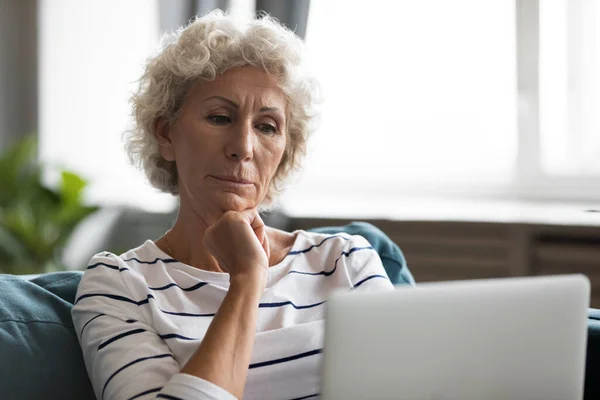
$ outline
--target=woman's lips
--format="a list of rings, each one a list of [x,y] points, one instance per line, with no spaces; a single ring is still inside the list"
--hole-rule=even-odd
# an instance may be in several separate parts
[[[253,183],[245,180],[234,177],[224,176],[211,176],[213,179],[223,184],[237,186],[244,187],[253,185]]]

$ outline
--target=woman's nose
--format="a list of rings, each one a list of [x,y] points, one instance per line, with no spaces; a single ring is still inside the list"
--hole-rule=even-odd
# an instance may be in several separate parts
[[[253,137],[252,126],[250,122],[240,123],[239,126],[234,129],[227,144],[225,149],[227,157],[233,160],[240,161],[248,161],[252,159],[253,155]]]

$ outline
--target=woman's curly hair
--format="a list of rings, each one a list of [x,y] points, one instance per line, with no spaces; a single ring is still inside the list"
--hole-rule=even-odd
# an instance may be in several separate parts
[[[160,117],[174,123],[188,92],[198,79],[211,80],[231,68],[245,66],[258,67],[275,77],[287,100],[287,145],[280,163],[261,206],[268,207],[282,190],[292,172],[298,170],[305,155],[307,139],[315,128],[319,88],[317,83],[306,71],[304,59],[304,44],[300,38],[269,15],[257,16],[250,20],[242,20],[218,10],[196,18],[176,32],[164,35],[159,52],[148,60],[137,90],[131,98],[134,121],[133,128],[126,132],[126,149],[131,161],[144,171],[151,185],[162,191],[177,195],[179,191],[177,170],[174,162],[167,161],[161,156],[155,134],[156,124]]]

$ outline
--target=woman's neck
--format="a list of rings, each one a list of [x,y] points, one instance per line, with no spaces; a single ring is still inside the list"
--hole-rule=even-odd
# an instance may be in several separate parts
[[[210,226],[208,221],[209,217],[197,213],[181,204],[175,224],[164,236],[156,241],[157,246],[175,259],[186,264],[206,271],[223,272],[217,261],[209,252],[204,245],[204,237],[206,229]],[[265,227],[269,238],[270,248],[270,255],[269,266],[275,265],[283,260],[293,245],[296,235],[269,227]]]
[[[210,226],[206,218],[181,204],[175,224],[161,239],[171,257],[183,263],[204,270],[218,272],[223,272],[215,258],[210,254],[204,245],[204,237],[206,229]]]

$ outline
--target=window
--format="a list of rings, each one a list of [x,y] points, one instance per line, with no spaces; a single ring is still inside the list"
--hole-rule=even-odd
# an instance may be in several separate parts
[[[518,1],[494,0],[457,0],[385,1],[331,0],[311,2],[306,42],[313,70],[323,85],[325,100],[321,127],[309,144],[309,152],[303,172],[283,198],[284,211],[306,213],[310,203],[318,205],[310,211],[332,209],[340,198],[346,199],[349,209],[360,211],[373,207],[372,200],[430,196],[447,197],[577,200],[600,200],[600,86],[600,4],[591,0]],[[149,187],[141,173],[130,166],[123,149],[121,134],[131,126],[129,96],[135,88],[145,60],[155,50],[160,35],[159,0],[131,0],[124,2],[61,0],[40,1],[40,149],[43,160],[73,169],[91,180],[90,200],[105,205],[130,205],[156,211],[172,209],[176,200]],[[235,7],[250,11],[254,2],[235,0]]]
[[[529,200],[600,200],[600,76],[600,20],[598,2],[580,0],[537,1],[424,0],[420,1],[375,2],[347,1],[312,2],[306,41],[317,76],[322,80],[324,89],[323,123],[316,135],[301,182],[285,198],[286,211],[299,215],[312,204],[311,212],[342,199],[349,210],[365,211],[382,197],[391,202],[408,197],[474,198]]]

